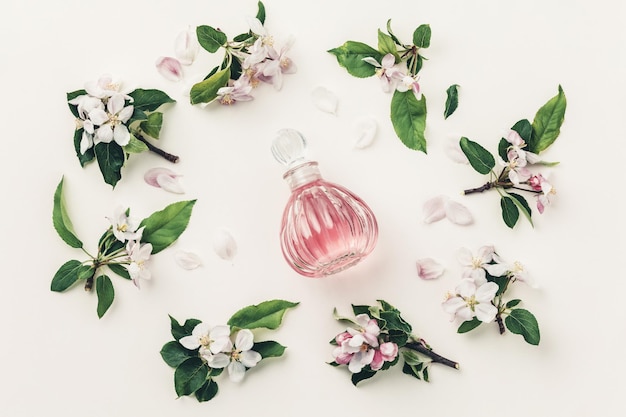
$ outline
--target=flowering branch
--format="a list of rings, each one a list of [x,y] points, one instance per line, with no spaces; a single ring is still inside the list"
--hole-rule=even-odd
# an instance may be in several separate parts
[[[372,377],[379,371],[384,371],[399,363],[400,354],[404,361],[402,372],[418,379],[429,380],[428,369],[431,363],[438,363],[455,369],[459,369],[459,364],[434,352],[424,339],[418,337],[412,333],[412,326],[403,319],[399,310],[383,300],[378,300],[379,305],[371,306],[351,305],[355,319],[339,316],[335,310],[334,316],[336,320],[349,323],[350,327],[335,337],[330,343],[336,346],[332,353],[334,358],[330,365],[335,366],[346,365],[352,374],[352,382],[355,386],[361,381]]]
[[[84,280],[85,291],[91,291],[95,283],[98,300],[97,313],[100,319],[110,307],[114,299],[114,289],[106,270],[114,273],[125,279],[130,280],[139,288],[141,280],[147,280],[151,278],[148,262],[151,256],[170,246],[185,230],[189,221],[195,200],[174,203],[142,220],[130,216],[130,210],[119,207],[109,219],[111,225],[100,238],[97,252],[95,256],[88,253],[74,231],[73,226],[68,214],[63,195],[64,179],[58,185],[54,195],[53,222],[55,229],[63,241],[73,248],[81,249],[90,258],[85,261],[71,260],[62,265],[52,278],[51,291],[63,292],[73,286],[77,281]]]
[[[526,119],[518,121],[508,133],[506,138],[501,139],[498,146],[498,155],[502,168],[498,174],[494,171],[496,160],[493,155],[479,144],[463,136],[458,143],[470,164],[479,174],[489,175],[490,180],[481,186],[463,190],[464,195],[480,193],[493,189],[499,192],[503,219],[506,225],[511,228],[515,226],[521,212],[532,225],[532,211],[525,197],[506,190],[516,190],[529,193],[535,197],[538,210],[541,214],[557,191],[542,173],[532,173],[530,166],[541,165],[551,166],[556,164],[543,161],[538,154],[552,145],[560,133],[560,128],[563,122],[566,108],[566,98],[562,89],[559,85],[558,93],[539,109],[532,123]]]

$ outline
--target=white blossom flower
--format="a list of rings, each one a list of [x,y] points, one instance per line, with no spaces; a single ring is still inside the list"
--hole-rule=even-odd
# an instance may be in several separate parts
[[[89,118],[95,126],[99,126],[95,131],[94,139],[95,143],[103,142],[108,144],[113,140],[121,146],[127,145],[130,140],[130,133],[126,124],[134,112],[134,107],[131,105],[126,106],[125,103],[126,100],[122,94],[115,94],[108,99],[106,107],[107,112],[100,108],[96,108],[89,113]]]
[[[502,276],[506,275],[514,281],[524,282],[533,288],[537,287],[536,283],[528,273],[524,266],[519,261],[509,262],[505,261],[498,255],[494,253],[493,260],[496,263],[491,266],[489,273],[493,276]]]
[[[192,334],[181,338],[179,341],[181,345],[187,349],[192,350],[200,348],[204,348],[203,355],[217,354],[221,352],[225,352],[230,351],[232,347],[232,343],[230,339],[230,327],[226,325],[219,325],[212,328],[208,323],[202,322],[193,327]]]
[[[253,350],[254,340],[253,333],[248,329],[241,329],[236,336],[234,346],[230,354],[230,362],[227,368],[230,380],[236,382],[240,381],[245,377],[246,368],[253,368],[262,358],[261,354]]]
[[[103,75],[96,81],[90,81],[85,84],[85,89],[88,95],[97,98],[101,99],[105,99],[113,96],[120,93],[120,88],[121,86],[119,82],[114,81],[110,75]]]
[[[478,251],[477,255],[475,257],[470,250],[466,248],[461,248],[458,253],[457,258],[460,263],[464,268],[462,274],[463,278],[472,278],[476,283],[476,285],[480,285],[486,282],[486,269],[490,268],[489,263],[492,261],[495,250],[493,246],[482,246]]]
[[[379,343],[378,340],[378,336],[381,332],[376,320],[371,318],[366,314],[360,314],[356,316],[356,322],[360,327],[359,329],[349,328],[346,330],[352,336],[349,340],[348,346],[355,348],[359,348],[365,343],[373,347],[377,347]]]
[[[471,279],[463,279],[458,285],[455,290],[455,294],[450,296],[443,302],[442,306],[445,312],[451,314],[453,319],[456,317],[464,321],[470,320],[475,317],[482,322],[488,323],[493,321],[497,314],[497,308],[491,303],[499,288],[497,284],[493,282],[488,282],[478,285]]]
[[[376,67],[376,74],[381,81],[381,86],[384,92],[388,93],[394,90],[398,80],[404,78],[405,74],[397,68],[395,66],[395,57],[390,53],[383,57],[380,63],[373,57],[366,57],[362,59],[365,62]]]
[[[396,87],[396,90],[400,92],[405,92],[411,90],[414,94],[415,97],[418,101],[421,100],[422,96],[421,90],[419,82],[419,76],[417,75],[413,76],[409,75],[405,75],[405,76],[401,78]]]
[[[124,242],[134,240],[140,240],[143,232],[143,227],[138,229],[140,222],[136,218],[127,216],[127,210],[120,206],[115,209],[113,216],[107,218],[111,223],[112,227],[112,231],[114,235],[119,241]]]
[[[293,62],[286,54],[293,44],[294,38],[290,37],[287,43],[281,48],[280,52],[278,52],[272,47],[268,48],[268,60],[265,61],[262,72],[264,76],[271,78],[271,82],[277,91],[282,88],[283,80],[283,74],[291,74],[297,72],[297,67]]]
[[[132,240],[127,243],[126,250],[129,256],[130,261],[131,261],[127,268],[129,274],[133,282],[137,288],[140,288],[140,280],[151,280],[151,273],[146,264],[150,257],[153,249],[152,243],[141,244],[138,240]]]
[[[239,101],[249,101],[253,100],[253,96],[250,94],[253,87],[249,83],[247,77],[241,77],[233,82],[232,86],[222,87],[217,91],[217,100],[224,105],[232,105]]]

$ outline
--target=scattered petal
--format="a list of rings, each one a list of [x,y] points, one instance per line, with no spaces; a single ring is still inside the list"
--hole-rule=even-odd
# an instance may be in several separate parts
[[[191,65],[194,61],[196,57],[198,50],[198,44],[196,40],[196,35],[195,28],[190,28],[181,32],[180,32],[176,39],[175,44],[175,54],[179,61],[183,65]]]
[[[428,280],[434,279],[439,277],[443,274],[444,270],[443,266],[431,258],[423,258],[416,261],[417,271],[418,275],[421,279]]]
[[[179,81],[183,78],[181,62],[176,59],[171,57],[160,57],[156,62],[157,69],[162,76],[167,79],[171,81]]]
[[[440,220],[446,217],[445,205],[448,199],[446,196],[440,195],[429,200],[425,202],[423,208],[424,218],[424,222],[429,224]]]
[[[325,87],[319,86],[312,90],[312,97],[313,101],[317,108],[323,111],[331,114],[336,115],[337,108],[338,104],[338,99],[336,95]]]
[[[469,210],[463,205],[459,203],[452,200],[449,200],[444,203],[445,214],[448,219],[453,223],[460,225],[468,225],[473,223],[473,217]]]
[[[225,260],[232,260],[237,252],[237,245],[234,239],[230,233],[224,230],[220,230],[213,236],[213,248],[216,254],[221,258]]]
[[[167,191],[180,194],[185,193],[178,181],[178,177],[180,177],[180,175],[166,168],[154,168],[149,170],[145,173],[144,178],[145,182],[150,185],[155,187],[162,188]]]
[[[355,134],[354,147],[357,149],[362,149],[366,148],[372,144],[376,135],[377,131],[377,123],[373,118],[365,116],[356,121],[355,128]]]
[[[469,164],[469,161],[466,156],[463,152],[460,146],[460,142],[458,138],[459,137],[449,138],[444,148],[445,154],[453,161],[460,164]]]
[[[200,258],[197,254],[190,252],[180,250],[174,254],[175,262],[182,268],[188,270],[192,270],[202,266],[202,262]]]

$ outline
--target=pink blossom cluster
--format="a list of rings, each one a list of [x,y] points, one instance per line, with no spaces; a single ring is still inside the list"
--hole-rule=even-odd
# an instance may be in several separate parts
[[[382,58],[380,63],[372,57],[364,57],[363,61],[376,67],[376,74],[380,80],[382,90],[387,93],[397,90],[397,91],[404,92],[411,90],[417,100],[421,100],[422,94],[418,75],[412,75],[408,74],[397,66],[395,62],[395,58],[393,54],[389,53]]]
[[[385,362],[392,362],[398,356],[398,347],[396,343],[390,342],[384,342],[380,337],[380,329],[376,320],[371,318],[365,314],[356,315],[356,321],[359,326],[357,329],[353,328],[348,328],[343,332],[337,335],[335,339],[337,346],[333,351],[333,355],[335,362],[341,365],[347,365],[351,373],[360,373],[364,367],[369,365],[372,371],[376,371],[381,369]]]

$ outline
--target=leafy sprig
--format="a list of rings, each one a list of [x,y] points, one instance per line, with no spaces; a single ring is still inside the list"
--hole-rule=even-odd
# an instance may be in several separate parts
[[[218,385],[215,379],[226,369],[231,380],[238,382],[263,359],[283,356],[286,347],[273,340],[255,341],[251,330],[261,328],[276,330],[282,323],[283,317],[287,310],[295,307],[300,303],[276,299],[242,308],[229,319],[226,325],[211,326],[197,319],[187,319],[182,325],[170,315],[171,333],[174,339],[163,346],[160,353],[166,364],[175,369],[174,376],[174,387],[178,397],[193,395],[199,402],[210,401],[218,392]]]
[[[150,256],[163,250],[175,242],[187,227],[195,200],[185,201],[174,203],[142,220],[138,221],[130,217],[130,209],[121,209],[110,219],[111,225],[99,239],[95,256],[87,251],[75,232],[72,222],[69,216],[63,194],[64,179],[61,179],[55,191],[52,217],[54,227],[61,239],[71,247],[82,250],[90,259],[83,261],[73,259],[66,262],[58,269],[52,280],[50,290],[56,292],[64,292],[79,282],[84,282],[85,290],[91,291],[95,283],[98,301],[97,310],[98,317],[102,317],[110,307],[115,297],[114,288],[108,273],[115,274],[126,280],[131,280],[139,287],[139,279],[150,279],[150,272],[146,265]]]
[[[333,315],[336,320],[350,325],[329,342],[336,347],[333,351],[334,361],[328,363],[333,366],[347,366],[351,374],[351,382],[356,386],[359,382],[373,377],[377,372],[387,370],[399,363],[402,355],[403,366],[402,372],[415,378],[429,381],[429,368],[432,363],[439,363],[456,369],[460,368],[458,363],[450,360],[434,352],[425,340],[414,334],[412,326],[402,317],[399,310],[385,301],[378,300],[379,305],[352,305],[353,318],[339,315],[335,309]]]
[[[509,228],[514,228],[521,214],[532,224],[532,210],[526,198],[517,191],[533,195],[536,199],[537,210],[542,213],[556,191],[547,178],[540,173],[530,172],[529,166],[553,166],[558,163],[542,161],[539,155],[553,144],[559,135],[564,119],[567,101],[563,89],[559,85],[557,95],[553,97],[538,110],[532,123],[526,119],[522,119],[513,125],[506,138],[500,138],[497,155],[501,159],[500,167],[496,169],[496,157],[481,145],[465,137],[461,138],[459,144],[473,169],[481,174],[490,176],[488,181],[479,187],[464,190],[464,194],[482,193],[488,190],[496,190],[500,196],[502,219]]]
[[[411,149],[426,153],[427,147],[425,133],[427,112],[426,97],[422,94],[418,75],[426,58],[421,54],[422,50],[430,46],[431,36],[431,27],[427,24],[422,24],[414,30],[411,43],[402,42],[393,32],[391,28],[391,19],[388,19],[386,29],[386,33],[379,29],[377,48],[361,42],[348,40],[342,45],[327,51],[335,56],[339,65],[343,67],[353,76],[360,78],[367,78],[375,75],[380,78],[385,92],[393,92],[390,111],[390,116],[395,132],[404,145]]]
[[[163,121],[163,111],[158,111],[163,105],[176,102],[162,91],[154,89],[137,89],[127,94],[120,92],[118,84],[114,84],[109,77],[104,76],[96,83],[90,83],[88,88],[67,93],[67,101],[71,112],[76,119],[76,127],[73,140],[75,152],[82,167],[96,159],[105,182],[114,187],[121,178],[121,172],[130,155],[150,151],[155,153],[171,162],[177,162],[179,158],[154,145],[148,139],[159,139]]]

